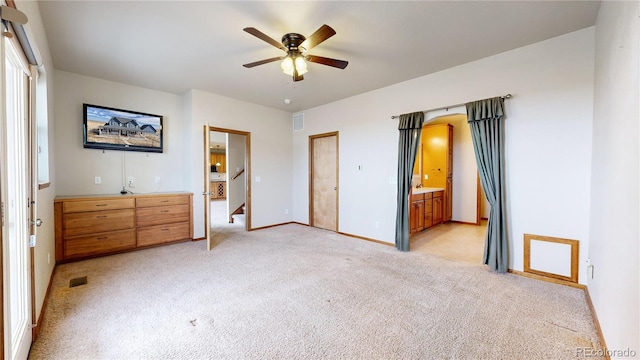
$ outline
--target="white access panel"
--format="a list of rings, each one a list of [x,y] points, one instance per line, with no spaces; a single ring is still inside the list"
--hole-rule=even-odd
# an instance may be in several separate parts
[[[524,272],[577,283],[578,279],[579,241],[538,235],[524,234]]]
[[[532,239],[530,245],[530,268],[534,270],[543,271],[548,273],[561,275],[567,277],[571,277],[571,244],[557,243]]]

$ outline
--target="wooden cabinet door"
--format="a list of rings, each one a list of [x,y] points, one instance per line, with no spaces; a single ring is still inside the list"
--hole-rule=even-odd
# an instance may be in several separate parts
[[[424,200],[420,200],[416,202],[416,231],[418,232],[424,230],[424,224],[425,204]]]
[[[447,149],[448,147],[447,156],[447,177],[452,177],[453,169],[453,126],[449,124],[448,125],[448,140]]]
[[[417,232],[417,215],[416,202],[411,202],[409,206],[409,226],[410,234]]]
[[[444,194],[444,217],[443,221],[446,222],[451,221],[452,217],[452,193],[453,195],[452,189],[453,191],[452,184],[452,177],[448,177],[446,181],[445,189]]]
[[[424,200],[417,200],[411,202],[409,210],[410,226],[410,234],[412,234],[424,230],[425,218],[424,208],[425,204]]]
[[[434,225],[442,223],[443,217],[443,208],[442,197],[437,197],[433,198],[433,223]]]
[[[214,166],[218,163],[221,165],[217,167],[217,172],[222,173],[226,172],[226,155],[224,154],[212,153],[211,156],[211,165]]]

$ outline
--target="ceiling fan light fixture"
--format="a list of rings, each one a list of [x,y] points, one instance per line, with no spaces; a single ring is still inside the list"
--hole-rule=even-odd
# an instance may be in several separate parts
[[[297,71],[298,75],[302,75],[308,72],[307,68],[307,64],[303,56],[299,56],[295,58],[295,67]]]
[[[293,76],[294,67],[294,63],[293,59],[289,56],[286,56],[281,63],[281,68],[285,74],[290,75],[288,76]]]

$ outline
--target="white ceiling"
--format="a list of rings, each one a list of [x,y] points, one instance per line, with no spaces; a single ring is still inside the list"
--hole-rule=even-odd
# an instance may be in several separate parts
[[[599,1],[303,1],[284,2],[262,1],[40,1],[40,7],[55,67],[61,70],[177,94],[196,89],[292,112],[303,110],[417,77],[594,25],[599,7]],[[281,73],[278,61],[248,69],[243,64],[285,54],[241,29],[252,26],[279,41],[284,33],[295,32],[308,36],[323,24],[329,24],[338,33],[312,50],[311,54],[350,61],[345,70],[311,63],[303,81],[294,83],[290,77]],[[283,103],[285,98],[292,99],[290,104]]]

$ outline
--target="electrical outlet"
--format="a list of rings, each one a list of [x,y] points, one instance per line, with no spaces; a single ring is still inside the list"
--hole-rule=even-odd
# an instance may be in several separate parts
[[[101,184],[101,178],[100,176],[96,176],[94,179],[94,184],[98,185]]]
[[[379,229],[379,223],[377,220],[375,223],[375,228],[378,229]]]
[[[285,214],[288,214],[289,212],[289,210],[287,209],[285,209]]]
[[[128,177],[127,179],[127,183],[130,188],[134,188],[134,184],[135,180],[134,177]]]
[[[161,181],[160,176],[155,176],[155,184],[160,184]]]

